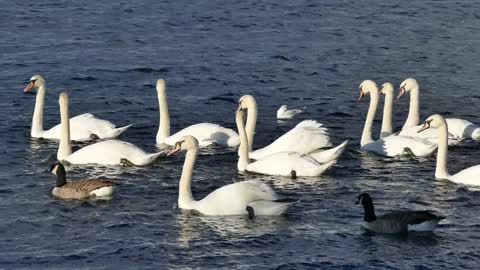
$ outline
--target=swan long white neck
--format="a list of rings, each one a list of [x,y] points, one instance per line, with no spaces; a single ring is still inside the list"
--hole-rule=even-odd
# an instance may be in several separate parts
[[[368,111],[367,116],[362,134],[361,141],[361,145],[362,147],[369,143],[373,142],[372,135],[372,128],[376,111],[378,104],[379,96],[378,89],[375,88],[370,91],[370,103]]]
[[[69,111],[68,104],[68,97],[65,93],[61,93],[59,100],[61,119],[61,133],[59,146],[57,154],[57,159],[60,161],[64,160],[67,157],[73,152],[71,151],[70,132]]]
[[[236,122],[239,135],[240,139],[240,144],[238,153],[239,155],[239,159],[237,165],[238,170],[241,172],[245,171],[246,168],[249,163],[249,154],[247,134],[245,130],[244,124],[243,121],[243,111],[240,111],[236,113]]]
[[[393,130],[392,123],[393,122],[392,117],[393,100],[394,98],[393,93],[389,92],[385,94],[384,105],[382,123],[381,129],[380,138],[383,138],[393,134]]]
[[[248,107],[247,111],[246,132],[248,144],[248,151],[253,151],[253,145],[254,137],[256,126],[258,110],[257,106],[256,101],[252,98]]]
[[[157,143],[165,143],[166,137],[167,139],[170,135],[170,122],[168,106],[166,94],[165,89],[165,83],[162,79],[162,81],[157,82],[157,93],[159,105],[160,120],[159,127],[156,138]]]
[[[191,190],[191,182],[193,171],[198,153],[198,147],[188,150],[186,154],[185,161],[183,166],[182,173],[179,185],[179,189],[178,206],[183,209],[195,209],[195,205],[196,201],[193,197]]]
[[[412,127],[419,125],[420,119],[419,113],[420,107],[419,94],[419,90],[418,86],[413,88],[410,92],[410,103],[408,116],[406,121],[402,129],[404,129]]]
[[[44,130],[43,129],[43,116],[44,110],[45,88],[45,84],[41,84],[38,88],[33,116],[32,120],[31,131],[31,136],[34,137],[39,137]]]
[[[443,119],[444,124],[439,127],[438,126],[439,138],[437,154],[437,158],[435,176],[437,178],[446,179],[450,176],[448,172],[447,166],[448,144],[448,127],[446,121]]]

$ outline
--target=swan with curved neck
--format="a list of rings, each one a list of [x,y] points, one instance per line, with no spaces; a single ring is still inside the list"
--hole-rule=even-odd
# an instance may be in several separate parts
[[[412,78],[408,78],[401,83],[400,88],[399,98],[405,94],[410,92],[410,104],[408,117],[399,135],[406,135],[424,138],[435,142],[438,140],[437,133],[433,129],[419,134],[416,132],[420,127],[419,123],[420,107],[419,95],[420,91],[418,82]],[[449,128],[449,144],[454,144],[456,140],[461,140],[469,138],[476,140],[480,140],[480,127],[468,121],[457,118],[447,118],[446,121]]]
[[[419,134],[424,131],[432,128],[437,130],[439,141],[438,148],[436,166],[435,177],[441,179],[447,179],[456,183],[479,186],[480,184],[480,165],[473,166],[463,170],[459,172],[454,175],[450,175],[447,168],[448,142],[448,122],[440,115],[436,114],[428,117],[424,123],[418,131]]]
[[[323,127],[323,124],[313,120],[305,120],[270,144],[260,149],[253,151],[252,149],[257,119],[257,104],[252,95],[244,95],[239,100],[239,110],[247,110],[246,132],[250,159],[251,158],[255,160],[261,159],[273,153],[289,151],[304,154],[308,154],[313,152],[317,152],[321,149],[332,145],[329,137],[327,128]],[[329,150],[320,152],[318,154],[323,153],[324,157],[321,162],[327,162],[336,159],[337,156],[331,154],[342,152],[346,145],[345,142],[340,145]]]
[[[412,154],[416,156],[429,156],[435,151],[436,145],[422,139],[402,136],[393,135],[387,136],[378,140],[373,140],[372,135],[372,128],[379,100],[379,91],[376,83],[370,80],[365,80],[360,85],[359,89],[360,95],[358,99],[359,103],[364,95],[370,95],[370,103],[361,139],[361,149],[366,151],[373,152],[380,155],[391,157],[409,154]],[[386,106],[389,107],[386,111],[391,114],[391,108],[392,104],[389,104],[388,98],[386,101]],[[391,123],[391,116],[386,115],[386,117]],[[388,92],[388,88],[384,90]]]
[[[118,128],[109,121],[100,119],[89,113],[79,115],[70,119],[70,124],[72,127],[71,139],[77,141],[83,141],[90,140],[93,138],[108,139],[117,137],[129,128],[130,125]],[[35,138],[54,139],[60,139],[60,124],[57,125],[48,130],[43,130],[43,125],[44,103],[46,91],[46,83],[44,78],[40,75],[33,75],[24,90],[24,93],[29,92],[36,88],[37,90],[35,106],[32,120],[31,133],[31,137]]]
[[[68,101],[68,95],[64,92],[62,92],[59,97],[59,101],[61,118],[61,136],[57,156],[58,161],[65,161],[71,164],[90,164],[113,165],[131,165],[142,166],[151,163],[160,156],[162,152],[158,153],[148,154],[141,149],[130,143],[116,140],[107,140],[95,143],[82,148],[72,153],[70,138],[70,127]]]
[[[279,200],[278,196],[271,187],[258,180],[253,180],[238,182],[220,187],[209,194],[201,200],[195,200],[191,191],[191,181],[195,164],[199,149],[199,144],[196,138],[192,136],[186,136],[176,143],[174,148],[168,154],[169,156],[182,150],[187,150],[180,180],[179,187],[178,205],[181,209],[190,210],[195,210],[205,215],[278,215],[283,214],[295,201]]]
[[[244,125],[244,110],[237,110],[236,115],[236,122],[240,138],[239,157],[237,167],[240,172],[246,171],[269,175],[291,176],[293,173],[297,176],[319,176],[336,162],[334,159],[322,165],[311,156],[290,151],[274,153],[263,158],[250,163],[249,157],[247,136]]]
[[[235,147],[239,145],[239,140],[238,135],[234,130],[226,128],[216,124],[208,123],[203,123],[195,124],[183,129],[172,135],[170,135],[170,122],[166,91],[165,81],[162,79],[158,79],[156,86],[159,107],[160,119],[159,127],[156,138],[156,143],[159,145],[165,144],[169,145],[173,145],[180,139],[185,136],[190,135],[194,136],[198,139],[200,147],[204,147],[212,144],[216,144],[231,147]]]

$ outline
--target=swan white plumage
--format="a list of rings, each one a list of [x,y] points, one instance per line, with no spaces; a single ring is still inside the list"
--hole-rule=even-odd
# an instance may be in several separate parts
[[[72,128],[71,139],[75,141],[85,141],[90,140],[94,137],[97,137],[101,139],[108,139],[117,137],[129,128],[130,125],[118,128],[112,123],[106,120],[100,119],[89,113],[85,113],[74,117],[70,119],[70,125]],[[25,87],[24,92],[28,92],[35,88],[39,89],[37,90],[34,112],[32,119],[31,133],[31,137],[35,138],[54,139],[60,139],[61,133],[60,123],[48,130],[43,130],[43,119],[44,103],[46,88],[46,83],[44,79],[41,75],[34,75],[31,78],[27,86]]]
[[[436,145],[427,141],[417,138],[393,135],[385,137],[375,141],[372,138],[372,127],[379,99],[379,92],[376,83],[370,80],[366,80],[361,83],[359,88],[360,94],[358,101],[360,101],[364,95],[370,94],[370,104],[361,139],[361,149],[365,151],[373,152],[380,155],[391,157],[403,155],[411,153],[416,156],[428,156],[436,149]]]
[[[284,213],[294,202],[289,202],[279,201],[278,196],[270,186],[258,180],[252,180],[233,183],[216,189],[201,200],[195,200],[192,195],[191,188],[191,180],[199,148],[197,139],[192,136],[186,136],[175,144],[175,148],[170,151],[167,155],[171,155],[181,150],[187,150],[180,180],[179,187],[178,206],[182,209],[191,210],[195,210],[205,215],[245,215],[254,213],[254,215],[279,215]]]
[[[170,136],[170,122],[166,91],[165,81],[162,78],[157,81],[156,87],[159,105],[160,119],[159,127],[156,138],[156,143],[159,145],[164,144],[173,145],[183,137],[188,135],[195,136],[199,142],[200,147],[204,147],[213,144],[213,143],[224,146],[235,147],[239,145],[239,139],[238,135],[234,130],[226,128],[216,124],[208,123],[201,123],[189,126]]]
[[[429,117],[427,119],[421,127],[417,132],[421,133],[426,130],[433,128],[437,130],[439,141],[436,165],[435,177],[439,179],[447,179],[453,182],[468,185],[480,186],[480,165],[473,166],[463,170],[453,175],[449,174],[447,167],[448,143],[448,122],[440,115],[436,114]]]
[[[438,133],[433,129],[426,130],[426,131],[419,134],[417,132],[421,125],[419,125],[420,121],[420,115],[419,84],[414,78],[408,78],[401,83],[400,88],[399,98],[406,93],[410,93],[410,105],[407,119],[399,135],[404,135],[409,136],[420,137],[433,142],[438,142]],[[455,144],[460,140],[470,138],[476,140],[480,140],[480,127],[468,121],[457,118],[445,118],[448,125],[449,145]]]
[[[239,109],[247,109],[246,134],[247,132],[249,154],[250,158],[257,160],[277,152],[291,151],[303,154],[307,154],[322,148],[329,147],[332,145],[329,137],[327,128],[323,128],[323,124],[313,120],[306,120],[301,122],[295,127],[270,144],[260,149],[253,151],[252,148],[257,118],[257,105],[255,99],[250,95],[243,95],[239,101]]]
[[[337,162],[332,160],[324,164],[321,164],[309,155],[290,151],[274,153],[250,163],[248,149],[247,137],[243,121],[244,110],[237,110],[236,115],[236,122],[240,138],[239,157],[237,167],[240,172],[246,171],[269,175],[292,176],[319,176],[327,169]]]
[[[294,117],[294,116],[303,112],[303,110],[298,109],[294,109],[288,110],[288,109],[287,105],[282,105],[277,111],[277,119],[290,119]]]
[[[120,165],[124,164],[141,166],[146,165],[152,162],[162,154],[162,152],[150,154],[130,143],[117,140],[108,140],[89,145],[80,149],[73,153],[71,149],[68,105],[68,96],[66,93],[62,92],[59,97],[59,101],[61,118],[61,136],[57,155],[57,159],[62,162],[65,161],[71,164],[90,164],[113,165]]]

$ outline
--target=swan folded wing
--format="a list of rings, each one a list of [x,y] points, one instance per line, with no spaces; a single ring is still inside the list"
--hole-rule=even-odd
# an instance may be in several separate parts
[[[466,120],[455,118],[449,118],[445,119],[447,123],[449,135],[449,139],[451,137],[459,139],[465,139],[474,138],[475,140],[475,135],[476,131],[479,127],[471,122]]]
[[[362,147],[362,149],[368,151],[376,153],[380,155],[391,157],[399,156],[409,154],[405,151],[407,147],[415,156],[427,156],[431,154],[435,150],[437,146],[427,141],[420,138],[416,138],[403,136],[392,135],[381,139],[377,140]]]
[[[464,185],[480,186],[480,165],[476,165],[465,169],[449,177],[449,181],[450,180],[457,183],[466,184]]]
[[[257,150],[250,153],[250,157],[253,159],[259,159],[273,153],[279,152],[290,151],[307,154],[318,149],[331,146],[330,138],[328,134],[328,129],[321,126],[324,125],[313,120],[305,120],[298,124],[297,126],[286,133],[269,145],[263,148]]]
[[[231,146],[235,146],[239,144],[239,138],[237,133],[231,129],[226,128],[221,126],[217,124],[209,123],[198,123],[185,128],[174,134],[166,138],[166,144],[173,145],[182,138],[188,135],[193,136],[198,140],[201,147],[204,147],[214,143],[221,145]]]
[[[292,169],[295,171],[297,176],[316,176],[318,170],[322,165],[314,159],[308,155],[302,154],[295,152],[279,152],[267,156],[252,163],[247,166],[247,171],[270,175],[291,176]]]

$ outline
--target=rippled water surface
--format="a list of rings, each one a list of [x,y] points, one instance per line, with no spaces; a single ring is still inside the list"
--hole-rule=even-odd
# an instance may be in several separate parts
[[[3,142],[0,149],[0,269],[137,269],[141,268],[287,269],[478,269],[480,262],[480,192],[434,178],[434,159],[385,159],[359,152],[358,144],[368,104],[355,102],[361,80],[391,81],[396,85],[411,75],[419,81],[422,93],[422,119],[434,112],[464,118],[479,124],[480,94],[480,5],[474,1],[175,1],[7,1],[0,10],[0,132]],[[292,180],[278,177],[259,177],[274,186],[280,194],[302,198],[285,216],[273,218],[259,217],[252,221],[242,217],[208,217],[182,212],[176,208],[178,182],[184,158],[183,153],[145,168],[118,168],[68,167],[70,178],[104,177],[118,183],[119,187],[111,201],[58,201],[49,194],[56,180],[47,170],[56,157],[57,143],[30,139],[29,132],[35,98],[34,94],[23,94],[22,90],[29,78],[38,72],[47,79],[47,89],[44,126],[50,127],[59,122],[58,95],[62,89],[70,93],[71,115],[89,112],[120,125],[134,124],[121,138],[153,152],[158,124],[158,107],[154,85],[158,78],[166,78],[173,132],[199,121],[215,122],[233,128],[236,102],[242,94],[253,94],[257,100],[259,111],[255,147],[264,146],[303,119],[316,119],[329,127],[335,144],[350,138],[350,146],[336,166],[321,177]],[[431,209],[447,216],[433,236],[393,237],[365,234],[360,227],[363,210],[352,203],[361,191],[370,191],[379,213],[391,209]],[[211,148],[201,152],[194,174],[193,192],[200,199],[218,186],[259,176],[236,174],[236,149]],[[453,172],[479,163],[480,144],[468,141],[449,152],[449,169]],[[287,122],[276,122],[275,111],[282,104],[306,108],[307,113]],[[408,98],[395,103],[395,126],[400,127],[406,117]]]

